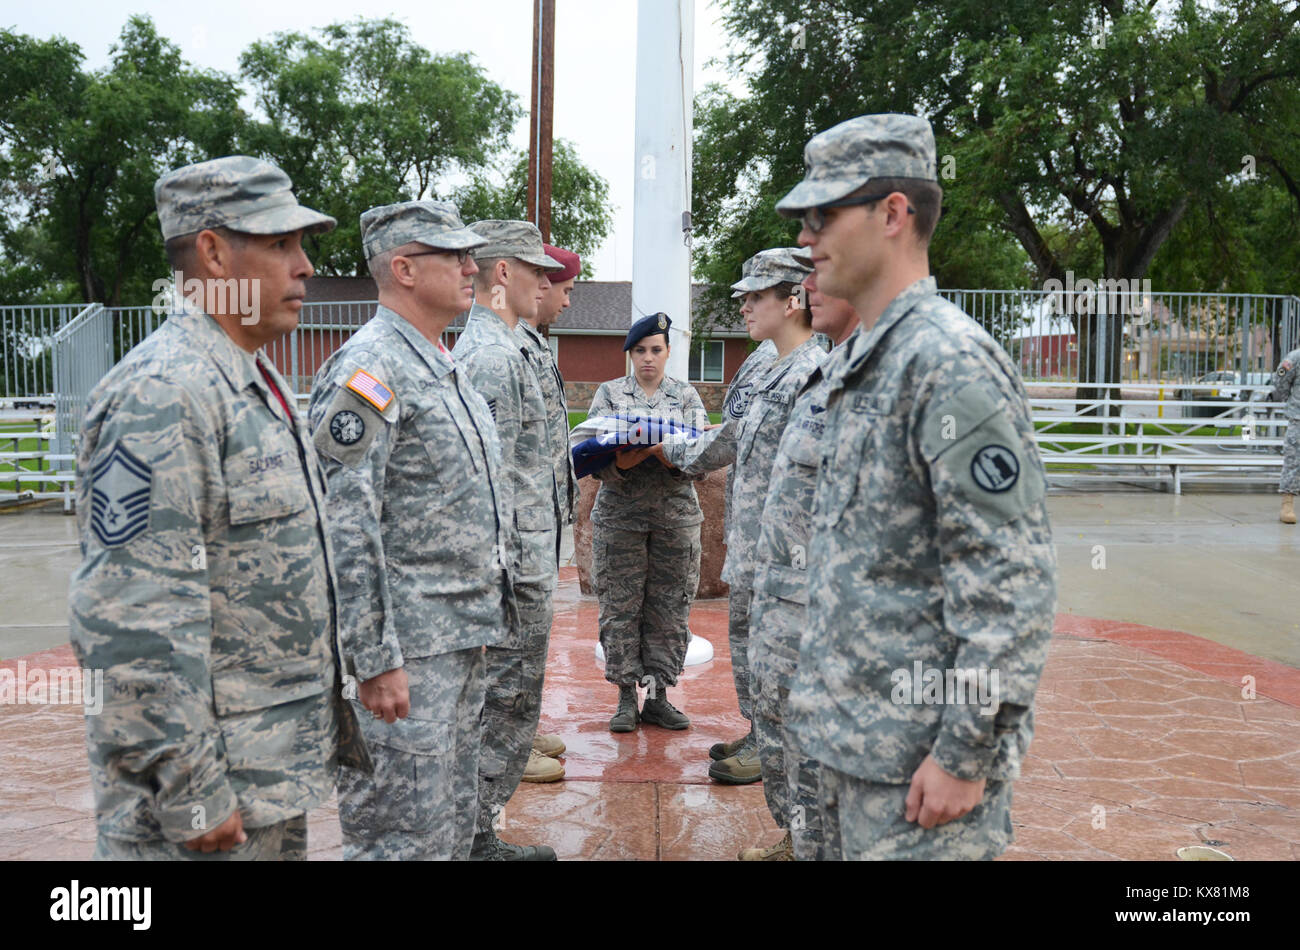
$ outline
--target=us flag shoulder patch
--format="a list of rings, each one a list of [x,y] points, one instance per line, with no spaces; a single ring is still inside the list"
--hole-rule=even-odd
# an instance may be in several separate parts
[[[378,411],[383,412],[393,400],[394,396],[391,390],[371,374],[363,370],[357,370],[346,384],[346,388],[352,391],[373,405]]]

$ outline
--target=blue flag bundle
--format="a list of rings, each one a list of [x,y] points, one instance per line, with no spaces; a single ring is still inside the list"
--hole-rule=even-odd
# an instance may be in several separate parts
[[[646,416],[619,413],[610,415],[590,417],[573,428],[570,434],[571,451],[576,477],[581,478],[603,468],[618,451],[628,448],[639,448],[664,442],[695,439],[701,435],[701,431],[677,419],[657,416]]]

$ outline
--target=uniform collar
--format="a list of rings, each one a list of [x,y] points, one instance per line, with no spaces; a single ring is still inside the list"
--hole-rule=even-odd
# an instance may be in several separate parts
[[[517,331],[523,334],[529,340],[538,346],[546,346],[546,343],[540,332],[527,322],[521,319],[516,326]]]
[[[473,327],[476,333],[481,333],[485,339],[491,339],[518,348],[520,347],[519,340],[513,336],[510,328],[503,318],[490,308],[474,303],[469,311],[465,326],[466,333]]]
[[[837,381],[854,372],[861,366],[883,338],[922,300],[937,293],[937,283],[933,276],[918,280],[904,289],[889,303],[871,330],[864,333],[860,330],[855,332],[842,346],[845,356],[829,375],[831,379]]]
[[[454,368],[452,361],[435,344],[431,342],[412,324],[397,312],[381,304],[377,309],[374,319],[381,321],[404,339],[429,368],[436,379],[440,379]]]

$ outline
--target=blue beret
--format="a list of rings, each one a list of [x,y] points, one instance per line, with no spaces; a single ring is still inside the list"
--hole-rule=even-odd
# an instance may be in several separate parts
[[[627,351],[644,337],[655,334],[663,333],[667,339],[667,332],[671,325],[671,319],[664,313],[660,312],[642,318],[633,324],[625,339],[623,350]]]

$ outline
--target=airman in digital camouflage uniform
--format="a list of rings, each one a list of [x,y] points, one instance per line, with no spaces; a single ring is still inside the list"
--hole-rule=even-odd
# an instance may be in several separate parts
[[[475,264],[470,252],[484,240],[462,224],[454,204],[435,201],[412,201],[369,209],[360,217],[363,248],[380,297],[375,316],[332,354],[318,372],[308,413],[328,478],[331,533],[338,562],[343,640],[361,681],[356,708],[376,766],[373,776],[345,768],[339,780],[339,807],[345,859],[443,860],[468,858],[476,827],[480,727],[485,691],[483,646],[500,643],[506,637],[511,591],[507,565],[499,556],[513,547],[510,503],[501,490],[504,480],[496,430],[487,407],[439,341],[447,325],[471,302]]]
[[[309,435],[293,404],[293,392],[259,348],[294,329],[312,267],[301,246],[303,232],[332,229],[335,219],[298,205],[285,174],[267,161],[232,155],[180,168],[157,179],[155,198],[169,262],[186,280],[203,280],[203,292],[177,304],[165,322],[107,374],[90,395],[79,443],[77,512],[83,558],[70,584],[70,639],[82,667],[104,671],[105,702],[101,715],[87,717],[87,738],[98,828],[97,859],[305,859],[307,812],[330,796],[341,761],[360,769],[370,766],[351,708],[342,696],[345,679],[335,619],[336,590],[324,513],[325,485]]]
[[[612,732],[631,732],[643,721],[677,731],[690,727],[689,718],[669,702],[666,688],[675,685],[684,665],[689,638],[688,617],[699,582],[701,512],[692,478],[669,468],[646,447],[622,450],[593,476],[602,482],[592,511],[593,581],[598,596],[600,640],[606,657],[605,678],[619,687],[619,705],[609,724]],[[630,352],[634,374],[602,383],[594,395],[588,416],[624,414],[658,418],[703,429],[709,420],[695,387],[665,375],[671,318],[659,312],[636,321],[625,338],[624,350]],[[638,709],[637,684],[648,687],[644,709]]]
[[[801,281],[812,269],[793,259],[797,248],[771,248],[747,259],[741,280],[731,287],[745,298],[742,312],[752,338],[773,344],[778,357],[748,379],[743,395],[728,404],[733,412],[743,406],[739,421],[724,413],[724,424],[692,442],[665,445],[660,449],[665,460],[693,476],[730,463],[727,508],[760,511],[771,463],[795,393],[811,370],[826,354],[812,338],[809,313],[793,299]],[[753,552],[758,530],[757,518],[732,519],[726,533],[727,553],[721,578],[729,584],[729,642],[733,675],[741,714],[753,723],[752,676],[748,652]],[[727,784],[748,784],[762,777],[753,729],[732,755],[714,759],[709,768],[710,777]]]
[[[821,294],[814,271],[803,280],[814,330],[829,337],[838,347],[825,362],[813,369],[798,393],[773,460],[767,495],[762,505],[751,604],[749,654],[753,675],[754,723],[766,802],[779,827],[787,829],[786,836],[774,847],[742,850],[740,860],[822,860],[840,857],[826,850],[818,793],[820,768],[818,762],[803,754],[786,724],[786,708],[797,665],[801,639],[807,623],[807,557],[812,525],[812,505],[818,472],[828,386],[827,377],[844,342],[859,326],[857,315],[847,301]],[[833,829],[829,840],[839,840]]]
[[[472,858],[487,860],[555,860],[554,850],[545,846],[522,847],[499,840],[492,823],[517,788],[529,761],[538,723],[553,607],[552,598],[557,576],[554,471],[545,400],[525,343],[515,329],[521,317],[534,314],[549,283],[547,272],[559,271],[562,265],[545,254],[539,229],[525,221],[485,220],[470,226],[488,242],[476,250],[475,302],[452,353],[486,403],[499,431],[506,485],[514,503],[518,572],[513,584],[520,618],[505,643],[487,648],[487,684],[480,765],[480,811]]]
[[[1294,507],[1294,497],[1300,490],[1300,387],[1295,386],[1296,375],[1300,366],[1300,348],[1287,354],[1279,364],[1273,377],[1270,401],[1287,403],[1284,412],[1289,423],[1284,437],[1284,460],[1278,489],[1283,495],[1280,519],[1285,524],[1295,524],[1297,520]]]
[[[543,292],[535,317],[522,316],[516,327],[534,367],[546,405],[551,452],[554,465],[554,496],[557,530],[555,535],[557,565],[564,526],[572,524],[578,490],[569,445],[568,410],[563,381],[554,353],[541,330],[554,324],[564,309],[570,307],[570,294],[581,269],[580,256],[571,251],[546,244],[543,249],[547,255],[562,264],[565,269],[548,274],[549,288]],[[567,750],[560,736],[537,733],[534,737],[532,750],[522,781],[542,783],[561,780],[565,770],[556,759]]]
[[[845,344],[830,373],[808,561],[808,620],[788,709],[790,728],[807,753],[822,763],[821,794],[824,809],[837,815],[843,858],[993,858],[1009,845],[1011,786],[1032,736],[1033,699],[1050,639],[1055,599],[1056,566],[1045,501],[1045,479],[1019,374],[999,344],[958,308],[940,298],[928,270],[928,241],[940,211],[934,141],[928,122],[915,116],[890,114],[857,117],[815,136],[805,148],[806,178],[777,204],[778,212],[804,218],[799,243],[808,246],[822,292],[850,300],[863,329]]]

